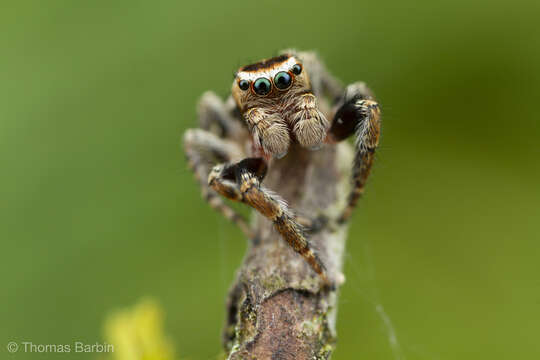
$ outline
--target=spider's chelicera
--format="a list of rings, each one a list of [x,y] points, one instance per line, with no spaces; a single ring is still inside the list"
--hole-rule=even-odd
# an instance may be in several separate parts
[[[361,81],[345,87],[329,73],[314,53],[289,51],[279,56],[241,67],[236,73],[229,98],[225,103],[211,91],[204,94],[199,105],[199,117],[201,129],[187,130],[184,137],[185,150],[191,167],[200,183],[203,195],[210,204],[240,226],[245,233],[251,237],[251,229],[246,220],[225,203],[220,196],[249,205],[274,222],[274,226],[291,247],[304,258],[325,282],[329,282],[323,265],[310,246],[303,233],[300,224],[315,224],[312,220],[298,218],[278,196],[264,188],[261,184],[267,171],[268,165],[286,155],[290,146],[297,144],[310,150],[315,150],[326,144],[330,146],[353,135],[355,139],[355,156],[352,166],[352,188],[346,205],[337,219],[328,219],[343,222],[347,220],[361,195],[371,168],[380,133],[380,109],[371,92]]]

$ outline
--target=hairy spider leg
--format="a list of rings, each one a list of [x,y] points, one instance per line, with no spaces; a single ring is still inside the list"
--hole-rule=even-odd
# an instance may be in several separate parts
[[[349,219],[359,199],[362,195],[374,161],[374,154],[379,142],[381,123],[381,114],[379,105],[373,98],[369,90],[364,83],[354,83],[347,87],[342,98],[338,103],[332,124],[328,134],[329,140],[332,142],[341,141],[354,134],[355,138],[355,153],[351,178],[352,188],[349,194],[347,204],[341,214],[338,218],[338,222],[344,222]]]
[[[212,170],[208,179],[208,184],[217,192],[231,200],[244,203],[252,207],[265,217],[272,221],[275,228],[294,251],[301,255],[312,268],[321,278],[326,285],[330,283],[327,276],[326,271],[320,259],[311,248],[303,232],[302,226],[296,221],[294,215],[283,199],[264,187],[260,184],[266,172],[266,165],[262,158],[249,158],[235,164],[218,164]]]
[[[242,152],[239,146],[232,142],[220,139],[213,133],[200,129],[188,129],[185,133],[183,142],[188,164],[194,173],[196,179],[200,186],[202,197],[208,202],[211,207],[219,212],[226,218],[235,223],[248,238],[252,238],[252,232],[247,220],[224,202],[223,200],[215,191],[208,187],[207,179],[210,172],[211,167],[218,163],[242,157]]]

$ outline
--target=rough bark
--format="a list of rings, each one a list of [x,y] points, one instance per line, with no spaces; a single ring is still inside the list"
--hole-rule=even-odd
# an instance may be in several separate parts
[[[223,336],[225,349],[229,359],[297,359],[329,359],[336,337],[335,327],[339,284],[343,283],[342,264],[347,227],[331,221],[321,231],[308,235],[310,244],[316,251],[326,267],[329,277],[336,282],[336,289],[331,290],[323,287],[317,275],[300,256],[293,251],[273,228],[270,221],[257,214],[253,217],[257,235],[251,241],[245,258],[230,292],[227,307],[227,318]],[[282,196],[297,213],[313,217],[323,215],[333,220],[345,203],[349,185],[349,172],[352,154],[349,144],[342,143],[336,146],[328,145],[318,151],[308,151],[294,146],[285,158],[273,163],[264,182],[265,186]]]

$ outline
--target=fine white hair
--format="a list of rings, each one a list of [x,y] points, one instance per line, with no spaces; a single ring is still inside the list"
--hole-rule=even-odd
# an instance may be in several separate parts
[[[277,73],[283,71],[289,71],[294,65],[298,63],[298,60],[293,56],[285,61],[270,68],[263,69],[256,71],[241,71],[237,73],[237,78],[240,80],[254,81],[260,77],[264,77],[270,79],[274,78]]]

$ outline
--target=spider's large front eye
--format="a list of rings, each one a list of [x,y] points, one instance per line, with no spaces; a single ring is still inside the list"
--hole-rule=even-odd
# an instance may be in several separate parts
[[[249,87],[249,82],[246,80],[240,80],[238,83],[239,88],[244,91],[248,89]]]
[[[286,89],[290,86],[292,82],[292,78],[290,74],[284,71],[277,73],[274,78],[274,84],[275,84],[277,88],[282,90]]]
[[[264,95],[268,94],[271,90],[271,85],[272,87],[270,80],[266,78],[258,78],[253,84],[253,88],[256,94],[260,95]]]

